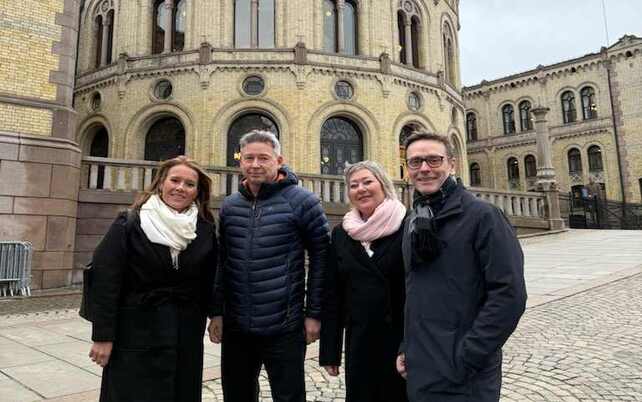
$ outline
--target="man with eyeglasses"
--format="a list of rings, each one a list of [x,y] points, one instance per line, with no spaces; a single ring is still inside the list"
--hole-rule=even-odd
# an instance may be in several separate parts
[[[404,338],[397,361],[397,370],[406,378],[409,400],[413,402],[482,402],[499,400],[501,384],[502,347],[516,327],[525,308],[526,294],[523,272],[523,254],[513,229],[501,210],[477,198],[454,179],[455,162],[452,145],[445,136],[426,133],[415,133],[408,138],[405,143],[409,176],[415,187],[413,208],[405,224],[403,243],[403,252],[406,275],[406,294]]]
[[[322,295],[326,252],[329,241],[329,227],[319,199],[311,192],[299,186],[297,177],[284,165],[279,141],[271,132],[255,130],[244,135],[240,140],[240,164],[243,177],[238,192],[225,198],[219,214],[220,246],[221,259],[216,277],[215,301],[209,312],[212,319],[208,328],[210,339],[216,343],[222,342],[222,381],[224,402],[258,402],[258,379],[261,366],[265,366],[271,388],[272,398],[274,402],[305,402],[304,362],[306,346],[319,338]],[[307,280],[306,284],[305,253],[308,258]]]

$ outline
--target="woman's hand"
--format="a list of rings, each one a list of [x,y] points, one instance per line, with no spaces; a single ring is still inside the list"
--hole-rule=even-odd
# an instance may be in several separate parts
[[[218,344],[222,342],[223,334],[223,321],[222,316],[216,316],[211,318],[208,328],[209,337],[212,343]]]
[[[113,347],[113,342],[94,342],[91,348],[89,354],[89,358],[97,364],[102,367],[104,367],[108,364]]]
[[[405,355],[404,353],[400,353],[397,357],[396,362],[396,368],[399,374],[400,374],[405,380],[407,376],[407,372],[405,360]]]
[[[334,377],[340,375],[339,366],[323,366],[323,367],[329,375]]]

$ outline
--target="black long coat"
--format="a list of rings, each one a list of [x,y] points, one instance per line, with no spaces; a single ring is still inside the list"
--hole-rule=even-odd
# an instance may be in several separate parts
[[[478,199],[459,185],[447,198],[444,205],[434,219],[441,248],[441,254],[433,261],[423,262],[416,254],[418,249],[412,245],[408,231],[413,214],[407,218],[403,246],[406,280],[405,337],[402,349],[406,355],[408,398],[414,402],[453,402],[458,401],[495,402],[499,400],[501,381],[502,346],[514,330],[525,308],[526,294],[523,271],[523,254],[513,229],[501,211],[489,203]]]
[[[100,401],[175,402],[196,402],[201,400],[203,355],[203,337],[205,329],[207,306],[211,301],[216,265],[216,241],[214,225],[199,218],[196,232],[197,236],[179,256],[179,270],[173,269],[169,248],[149,241],[140,226],[137,213],[128,220],[124,212],[115,221],[96,249],[93,258],[94,273],[91,288],[91,308],[94,315],[92,330],[92,341],[113,341],[114,345],[110,361],[103,371]]]
[[[346,361],[345,365],[346,387],[346,402],[406,402],[405,382],[396,370],[395,362],[403,332],[404,274],[401,247],[403,225],[397,232],[373,242],[371,248],[375,253],[369,258],[360,242],[353,240],[339,224],[333,231],[327,270],[326,293],[321,331],[320,365],[340,365],[344,330],[346,342]]]

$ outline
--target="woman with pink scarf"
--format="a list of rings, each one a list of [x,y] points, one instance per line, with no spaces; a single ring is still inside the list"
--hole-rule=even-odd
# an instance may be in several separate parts
[[[362,161],[348,167],[345,172],[345,180],[352,209],[344,216],[342,223],[334,228],[328,263],[325,301],[321,332],[320,363],[331,376],[339,375],[344,334],[345,338],[346,402],[400,402],[407,401],[404,381],[396,371],[395,361],[403,334],[404,274],[401,249],[403,222],[406,215],[406,208],[398,199],[391,180],[376,162]]]

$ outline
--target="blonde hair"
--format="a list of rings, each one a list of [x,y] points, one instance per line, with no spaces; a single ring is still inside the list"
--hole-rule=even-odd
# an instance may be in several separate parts
[[[349,188],[350,177],[358,171],[365,169],[371,172],[379,182],[381,185],[386,198],[396,200],[398,199],[397,193],[394,187],[394,184],[381,165],[374,161],[366,160],[364,161],[357,162],[346,167],[344,171],[344,181],[347,188]]]

